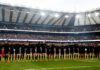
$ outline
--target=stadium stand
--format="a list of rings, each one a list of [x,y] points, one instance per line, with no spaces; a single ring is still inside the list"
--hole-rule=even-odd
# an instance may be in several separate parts
[[[90,12],[92,15],[96,12],[99,12],[99,10],[97,10],[89,12],[81,13],[83,18],[76,18],[76,15],[79,13],[72,13],[56,12],[47,10],[43,11],[48,14],[44,17],[43,18],[40,14],[40,10],[36,9],[32,9],[23,7],[19,7],[7,5],[4,5],[0,4],[0,61],[16,61],[29,60],[33,61],[40,60],[38,61],[45,60],[64,60],[71,59],[69,60],[80,59],[89,59],[100,58],[100,43],[99,45],[100,39],[100,22],[99,18],[100,16],[96,17],[97,16],[90,17],[86,16],[84,17],[84,15],[88,15]],[[49,15],[49,14],[53,14],[55,13],[59,13],[60,15],[60,17],[56,18]],[[64,17],[67,15],[69,15],[68,19]],[[27,10],[30,9],[30,11]]]

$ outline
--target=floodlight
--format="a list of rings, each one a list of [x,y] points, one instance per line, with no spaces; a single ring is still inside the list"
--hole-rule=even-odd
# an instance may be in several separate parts
[[[41,16],[45,16],[46,14],[43,12],[41,12]]]
[[[95,16],[99,16],[100,14],[100,13],[96,12],[95,11]]]
[[[91,14],[86,15],[89,17],[91,17]]]
[[[76,18],[79,19],[80,17],[80,15],[76,15]]]
[[[25,13],[29,13],[31,12],[27,12]]]
[[[56,13],[54,16],[55,17],[59,17],[59,14]]]
[[[68,18],[70,16],[66,15],[65,14],[65,18]]]

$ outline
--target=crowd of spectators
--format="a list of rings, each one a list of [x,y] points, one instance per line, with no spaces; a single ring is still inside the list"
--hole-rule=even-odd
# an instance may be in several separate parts
[[[76,32],[89,31],[99,31],[100,29],[100,25],[95,25],[87,26],[89,25],[85,26],[79,26],[65,27],[57,27],[43,26],[37,26],[25,25],[21,25],[7,24],[0,24],[0,29],[10,29],[23,30],[27,30],[40,31],[45,31],[58,32]]]
[[[38,33],[40,34],[30,33],[26,33],[22,32],[22,33],[15,32],[9,33],[10,32],[6,33],[0,32],[0,39],[25,39],[40,40],[93,40],[100,39],[100,34],[99,33],[97,34],[93,33],[95,34],[88,34],[90,33],[84,34],[85,33],[81,34],[65,34],[67,35],[59,34],[51,34],[47,33],[49,34],[44,34]],[[85,26],[70,27],[65,27],[67,28],[61,27],[63,28],[59,27],[47,27],[49,26],[45,27],[47,26],[43,27],[42,25],[42,27],[38,26],[32,26],[24,25],[20,25],[6,24],[0,24],[0,29],[10,29],[23,30],[27,30],[40,31],[44,31],[59,32],[75,32],[90,31],[99,31],[100,29],[100,25]]]
[[[100,39],[100,35],[96,34],[80,35],[58,35],[54,34],[56,35],[44,34],[30,34],[24,33],[26,34],[22,33],[0,33],[0,39],[25,39],[38,40],[93,40]]]

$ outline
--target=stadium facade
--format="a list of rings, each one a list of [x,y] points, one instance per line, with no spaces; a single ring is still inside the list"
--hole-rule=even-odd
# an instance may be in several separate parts
[[[18,61],[29,60],[33,61],[40,60],[38,61],[47,60],[64,60],[91,59],[97,58],[98,60],[100,57],[100,30],[100,16],[99,14],[100,10],[95,10],[90,12],[72,13],[66,12],[68,13],[63,12],[59,12],[47,10],[42,10],[29,8],[13,6],[0,4],[0,61]]]

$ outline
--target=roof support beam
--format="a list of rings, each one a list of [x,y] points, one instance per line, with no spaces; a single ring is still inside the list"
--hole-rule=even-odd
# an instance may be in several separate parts
[[[74,13],[71,19],[68,24],[68,26],[74,26],[75,20],[75,15]]]
[[[84,25],[86,25],[86,13],[83,15],[85,15],[84,18]]]
[[[80,25],[80,23],[79,19],[77,19],[78,21],[78,25]]]
[[[4,23],[5,19],[5,7],[2,7],[2,20]]]
[[[41,22],[41,25],[48,19],[49,15]]]
[[[24,18],[23,22],[24,24],[26,20],[29,13],[26,13],[26,14]]]
[[[47,24],[48,26],[54,19],[54,17],[50,19]]]
[[[64,22],[63,20],[62,25],[63,27],[65,23],[67,19],[68,18],[64,18]]]
[[[91,26],[91,24],[90,17],[87,16],[88,19]]]
[[[41,19],[41,15],[36,21],[35,24],[37,24],[37,22]]]
[[[98,16],[99,18],[100,20],[100,16]]]
[[[92,17],[91,17],[93,21],[97,24],[98,24],[94,18]]]
[[[10,13],[9,22],[12,22],[12,18],[13,12],[13,8],[10,8]]]
[[[21,13],[22,9],[20,8],[19,7],[19,11],[17,16],[16,23],[18,23]]]
[[[31,24],[33,19],[35,18],[33,17],[37,14],[33,14],[33,15],[30,21],[29,20],[29,24]]]
[[[55,25],[56,23],[57,22],[63,17],[65,16],[63,15],[57,19],[52,25]]]

